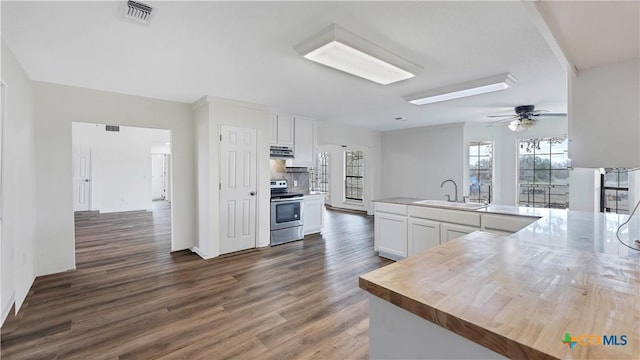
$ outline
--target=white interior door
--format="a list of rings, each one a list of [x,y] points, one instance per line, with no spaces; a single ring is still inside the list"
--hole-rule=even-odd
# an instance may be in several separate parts
[[[220,207],[221,237],[220,248],[221,254],[252,248],[256,247],[256,200],[257,178],[257,148],[256,144],[257,130],[251,129],[221,126],[221,143],[220,162],[221,166],[220,181]]]
[[[90,210],[91,203],[91,149],[86,147],[75,147],[73,150],[73,180],[74,202],[74,211],[85,211]]]
[[[165,199],[165,181],[164,154],[152,154],[151,157],[152,164],[151,168],[152,196],[152,200],[161,200]]]

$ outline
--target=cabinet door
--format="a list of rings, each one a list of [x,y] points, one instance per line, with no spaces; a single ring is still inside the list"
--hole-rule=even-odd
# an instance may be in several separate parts
[[[440,243],[444,243],[457,238],[473,232],[481,229],[479,228],[469,226],[461,225],[446,223],[442,223],[440,228],[441,234]]]
[[[379,255],[394,260],[398,260],[407,257],[407,216],[376,212],[374,222],[375,242]]]
[[[317,195],[315,196],[305,196],[304,201],[304,213],[303,217],[304,221],[303,226],[305,235],[310,234],[322,232],[321,231],[323,223],[324,205],[324,197],[321,195]]]
[[[277,115],[277,144],[282,145],[293,145],[294,139],[294,118],[290,116],[282,115]]]
[[[435,221],[413,218],[408,218],[408,255],[410,256],[440,244],[440,223]]]
[[[315,121],[311,119],[296,117],[294,123],[294,157],[293,162],[294,166],[310,166],[314,165],[315,133]]]

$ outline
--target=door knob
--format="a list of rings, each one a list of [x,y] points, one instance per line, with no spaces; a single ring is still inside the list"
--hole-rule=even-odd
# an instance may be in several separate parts
[[[256,192],[255,191],[251,191],[250,194],[251,196],[255,196],[256,194]]]
[[[91,180],[88,179],[84,179],[84,182],[88,182]]]

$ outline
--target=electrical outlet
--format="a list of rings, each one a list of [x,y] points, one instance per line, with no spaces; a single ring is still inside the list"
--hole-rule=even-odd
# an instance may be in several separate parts
[[[294,187],[297,187],[298,186],[298,182],[299,181],[295,180],[293,182]]]

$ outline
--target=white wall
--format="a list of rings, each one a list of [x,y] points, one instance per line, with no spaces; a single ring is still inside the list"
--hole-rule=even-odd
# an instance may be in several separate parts
[[[371,201],[380,197],[381,191],[380,175],[381,168],[380,164],[381,132],[340,124],[323,121],[316,121],[318,151],[325,151],[330,152],[330,179],[328,204],[332,207],[356,210],[362,210],[372,214],[373,208]],[[364,149],[365,161],[364,201],[360,204],[344,201],[344,153],[345,149]]]
[[[569,81],[569,103],[570,143],[569,154],[574,167],[596,168],[611,167],[640,167],[640,60],[634,60],[608,65],[582,71]]]
[[[32,86],[24,71],[3,39],[1,42],[2,66],[1,70],[2,80],[6,85],[6,115],[3,132],[2,167],[2,232],[0,237],[1,271],[0,294],[2,309],[2,322],[6,317],[15,299],[16,313],[21,306],[35,278],[35,266],[38,260],[34,258],[34,247],[36,222],[35,193],[35,180],[34,98]]]
[[[460,199],[462,195],[464,152],[464,124],[459,124],[444,126],[434,126],[387,132],[382,133],[381,163],[383,167],[381,179],[382,185],[382,197],[390,197],[401,196],[434,199],[445,199],[444,194],[453,194],[453,184],[446,184],[444,188],[440,188],[441,183],[446,179],[453,179],[458,185],[458,195]]]
[[[219,140],[220,126],[225,125],[244,128],[256,128],[258,133],[257,146],[257,217],[257,247],[269,246],[270,240],[270,188],[269,145],[271,133],[271,123],[268,110],[265,106],[246,102],[209,97],[205,97],[194,103],[194,121],[197,134],[195,147],[197,156],[198,220],[198,246],[193,248],[201,257],[208,258],[220,255],[219,194],[218,186],[220,175],[219,163],[220,149]]]
[[[151,183],[151,154],[154,142],[159,138],[170,139],[170,132],[167,130],[151,129],[136,127],[121,126],[119,132],[105,131],[105,125],[73,122],[72,127],[72,139],[74,147],[91,147],[92,161],[92,209],[103,213],[142,210],[151,210],[152,206]]]
[[[492,203],[504,205],[517,205],[518,159],[518,144],[521,139],[552,137],[562,137],[567,135],[567,117],[561,117],[549,118],[541,118],[534,127],[524,132],[519,133],[511,132],[505,124],[499,123],[489,126],[483,123],[466,123],[464,129],[464,175],[463,190],[465,196],[469,194],[468,166],[468,146],[471,141],[494,141],[494,182]]]
[[[598,212],[600,211],[600,196],[601,188],[600,169],[586,168],[575,168],[570,171],[569,186],[569,209],[575,211]]]
[[[41,275],[59,272],[75,268],[73,203],[72,188],[72,129],[71,122],[85,122],[172,130],[172,181],[173,185],[172,218],[172,251],[187,249],[195,245],[196,238],[195,223],[194,137],[192,111],[188,104],[39,82],[32,82],[37,106],[35,126],[36,148],[35,154],[37,174],[35,195],[38,200],[36,235],[36,274]]]

